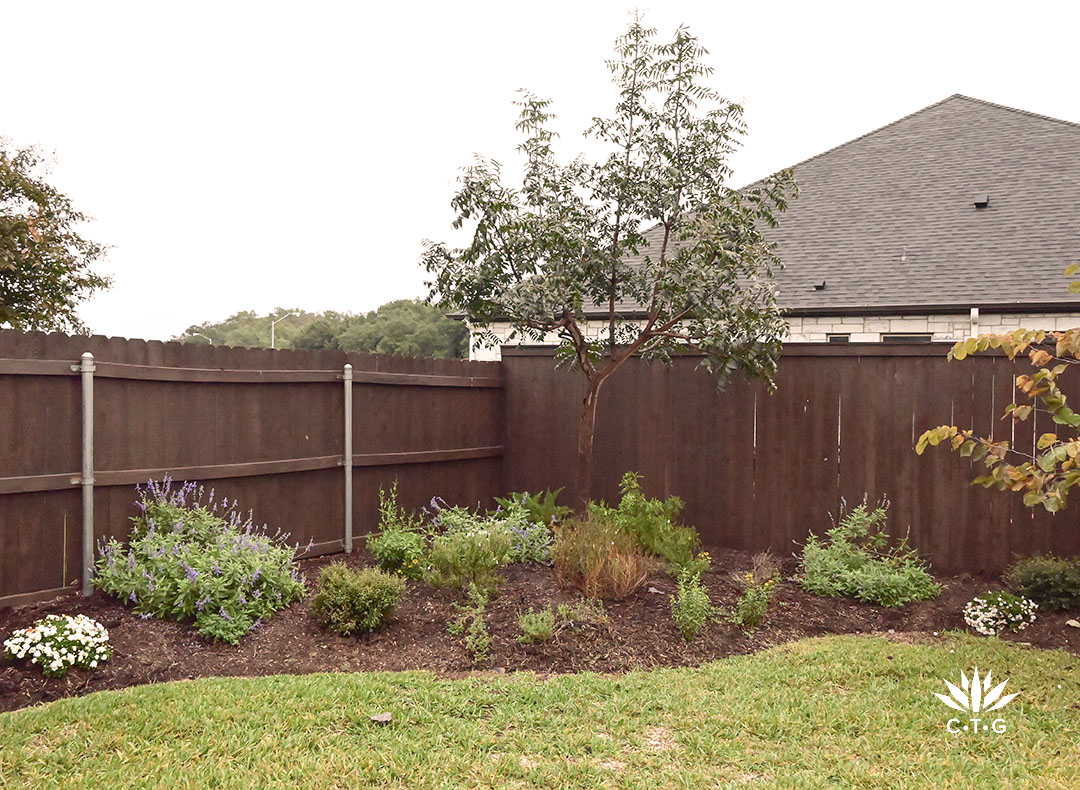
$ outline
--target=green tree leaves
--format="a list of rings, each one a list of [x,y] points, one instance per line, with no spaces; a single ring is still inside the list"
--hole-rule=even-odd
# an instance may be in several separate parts
[[[34,148],[16,149],[6,139],[0,138],[0,325],[22,330],[40,330],[83,331],[83,326],[76,313],[77,306],[96,291],[109,287],[110,279],[92,272],[92,266],[105,258],[107,247],[84,239],[74,229],[88,218],[76,210],[69,199],[46,182],[41,175],[46,169],[46,162]]]
[[[512,341],[558,339],[557,358],[581,370],[589,383],[579,432],[578,491],[587,493],[596,399],[601,383],[634,354],[665,362],[690,345],[705,353],[703,366],[722,385],[736,369],[771,381],[785,328],[769,280],[781,262],[763,234],[796,190],[791,172],[784,172],[739,192],[726,185],[731,172],[727,159],[745,133],[741,108],[705,84],[713,70],[702,62],[707,52],[686,28],[679,28],[670,42],[656,43],[656,32],[635,21],[616,42],[616,57],[609,65],[619,95],[613,116],[594,119],[586,133],[608,150],[599,160],[560,162],[555,154],[551,102],[525,92],[517,104],[524,170],[520,182],[509,181],[498,162],[480,157],[462,171],[452,204],[455,227],[472,229],[471,244],[457,249],[429,241],[422,257],[432,301],[465,314],[482,344],[495,345],[506,339],[490,330],[494,323],[509,323]],[[602,317],[607,327],[603,340],[586,330],[588,319]]]

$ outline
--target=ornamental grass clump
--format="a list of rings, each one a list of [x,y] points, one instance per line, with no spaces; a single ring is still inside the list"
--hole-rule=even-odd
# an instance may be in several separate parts
[[[356,572],[338,561],[323,568],[319,574],[318,591],[312,602],[312,613],[318,621],[330,630],[345,636],[358,632],[374,631],[390,620],[405,590],[405,581],[398,575],[388,573],[377,568],[367,568]]]
[[[30,627],[17,630],[3,644],[4,655],[11,660],[24,660],[39,667],[44,675],[51,677],[62,677],[72,668],[95,669],[112,656],[113,651],[109,643],[109,633],[100,623],[84,615],[50,615],[33,623]]]
[[[139,515],[134,517],[127,548],[114,538],[100,546],[95,572],[96,587],[130,605],[144,616],[181,621],[192,619],[202,637],[235,644],[264,620],[302,597],[305,587],[293,558],[295,547],[287,545],[287,534],[268,535],[265,527],[254,527],[250,513],[245,520],[238,514],[236,501],[215,501],[214,492],[203,502],[204,489],[191,481],[178,488],[169,479],[140,488]]]
[[[888,503],[883,502],[871,512],[865,501],[842,517],[827,534],[824,540],[811,533],[802,552],[800,582],[808,592],[829,597],[847,597],[888,607],[897,607],[913,601],[928,600],[937,597],[941,589],[905,538],[893,542],[885,531]]]
[[[574,585],[589,599],[619,600],[627,597],[642,585],[657,564],[633,537],[625,532],[612,520],[589,516],[583,520],[570,522],[558,528],[555,552],[555,573],[560,580]]]
[[[1029,599],[1006,592],[995,591],[976,597],[965,606],[963,614],[965,622],[977,633],[987,636],[996,636],[1006,629],[1014,633],[1019,632],[1035,621],[1038,605]]]

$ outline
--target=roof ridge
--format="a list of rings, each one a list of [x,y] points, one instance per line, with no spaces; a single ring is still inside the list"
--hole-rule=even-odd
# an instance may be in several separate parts
[[[1080,128],[1080,123],[1073,122],[999,104],[958,93],[954,93],[946,98],[910,113],[897,119],[800,161],[782,169],[793,169],[832,153],[839,149],[860,141],[923,113],[936,108],[950,101],[959,99],[1040,119],[1065,124],[1073,127]],[[760,178],[736,190],[740,191],[764,182],[765,178]]]
[[[995,108],[1005,110],[1035,118],[1063,124],[1073,127],[1080,128],[1080,122],[1075,122],[1051,116],[1017,108],[957,93],[948,98],[958,98]]]

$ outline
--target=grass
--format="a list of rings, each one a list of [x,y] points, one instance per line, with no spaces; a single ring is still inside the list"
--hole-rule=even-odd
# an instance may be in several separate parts
[[[1080,657],[1062,652],[1021,649],[993,640],[952,633],[932,644],[911,645],[864,637],[831,637],[805,641],[692,669],[670,669],[614,675],[581,674],[543,679],[527,674],[447,680],[424,673],[287,676],[246,679],[216,678],[98,693],[0,716],[0,787],[275,787],[288,788],[625,787],[632,788],[783,787],[787,788],[1008,787],[1080,787]],[[1000,713],[1009,727],[1005,734],[949,735],[944,723],[955,715],[931,695],[977,663],[1021,695]],[[391,725],[373,724],[369,715],[392,711]]]

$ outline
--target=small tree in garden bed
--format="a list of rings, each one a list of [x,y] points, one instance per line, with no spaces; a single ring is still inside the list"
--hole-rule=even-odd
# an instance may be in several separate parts
[[[178,620],[193,619],[201,636],[234,644],[273,613],[302,598],[305,588],[293,559],[294,547],[287,544],[286,534],[269,535],[237,512],[237,502],[215,501],[213,489],[204,504],[202,487],[191,481],[175,488],[169,479],[140,488],[139,515],[134,518],[127,548],[114,538],[99,547],[94,584],[105,593],[118,597],[144,616]]]
[[[667,363],[688,344],[704,354],[702,365],[721,385],[738,369],[771,382],[785,329],[769,279],[780,262],[762,229],[775,224],[795,186],[789,170],[740,192],[725,184],[732,171],[728,161],[745,131],[742,107],[721,97],[707,82],[713,70],[702,62],[707,52],[686,28],[680,27],[670,42],[657,43],[656,32],[635,21],[616,43],[616,59],[609,64],[620,97],[610,118],[595,118],[586,133],[606,148],[606,155],[593,163],[579,157],[564,165],[555,156],[550,101],[525,93],[518,105],[525,168],[521,185],[508,183],[498,162],[478,157],[460,178],[461,187],[452,201],[456,227],[473,226],[472,242],[461,250],[429,242],[422,263],[432,275],[429,298],[445,308],[462,312],[486,345],[500,342],[490,325],[507,321],[512,328],[510,339],[559,340],[558,359],[580,370],[587,385],[578,427],[576,490],[585,499],[590,491],[595,418],[601,386],[634,354]],[[586,324],[593,314],[604,316],[605,337],[595,338]],[[639,305],[638,315],[627,315],[626,303]],[[651,226],[654,240],[648,245],[646,233]]]

